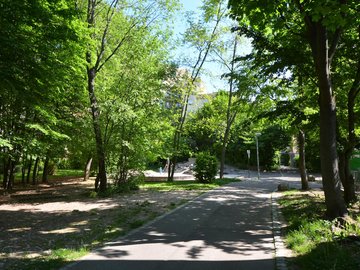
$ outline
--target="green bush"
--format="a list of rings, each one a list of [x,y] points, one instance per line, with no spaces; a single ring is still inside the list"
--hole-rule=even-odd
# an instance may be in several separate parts
[[[213,181],[214,180],[217,173],[218,167],[218,162],[215,156],[214,156],[207,152],[201,152],[197,154],[196,159],[194,171],[195,171],[195,177],[199,182],[204,183],[209,183]]]

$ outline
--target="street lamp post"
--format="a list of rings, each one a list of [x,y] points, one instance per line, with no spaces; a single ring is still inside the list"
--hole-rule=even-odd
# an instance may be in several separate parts
[[[258,176],[258,180],[260,180],[260,173],[259,158],[259,152],[258,141],[258,137],[262,134],[260,133],[255,133],[256,146],[257,156],[257,166]]]

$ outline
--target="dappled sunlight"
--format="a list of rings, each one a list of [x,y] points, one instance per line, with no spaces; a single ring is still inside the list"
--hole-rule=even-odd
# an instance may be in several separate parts
[[[270,194],[268,193],[257,193],[252,195],[255,196],[253,197],[268,199],[270,198]]]
[[[18,228],[13,228],[5,230],[8,232],[22,232],[29,231],[33,228],[27,227],[20,227]]]
[[[69,227],[67,228],[59,229],[55,230],[45,231],[39,231],[39,234],[67,234],[71,233],[80,232],[80,229],[79,228]]]
[[[248,188],[248,183],[237,183],[214,190],[178,210],[167,215],[160,220],[145,227],[123,239],[109,243],[106,247],[100,249],[94,254],[85,258],[85,261],[101,261],[105,258],[113,261],[118,265],[134,265],[134,269],[143,262],[162,265],[164,261],[170,265],[179,263],[183,265],[187,262],[198,262],[202,265],[211,267],[219,262],[231,265],[246,265],[254,261],[262,261],[268,266],[274,264],[274,248],[272,228],[271,211],[269,201],[269,192],[265,192],[263,188]],[[255,186],[262,187],[260,183]]]

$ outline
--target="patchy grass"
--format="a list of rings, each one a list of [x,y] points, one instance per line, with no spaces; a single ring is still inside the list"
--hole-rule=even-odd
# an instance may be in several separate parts
[[[25,270],[31,270],[35,269],[39,270],[58,269],[66,264],[83,256],[90,251],[106,242],[126,234],[130,231],[143,225],[168,211],[177,207],[182,204],[186,203],[188,199],[179,199],[179,193],[176,193],[176,200],[170,199],[163,204],[158,204],[156,201],[148,199],[140,199],[133,202],[125,207],[117,207],[106,210],[101,208],[88,211],[73,211],[65,216],[74,216],[76,222],[85,224],[87,225],[79,225],[78,229],[74,231],[65,232],[57,232],[48,242],[46,247],[39,241],[39,246],[44,250],[36,256],[24,254],[20,257],[10,257],[4,258],[5,269],[10,270],[20,269]],[[200,193],[234,181],[235,180],[223,179],[210,184],[203,184],[192,181],[157,183],[145,183],[141,188],[145,190],[149,190],[151,194],[157,193],[164,193],[164,195],[170,191],[189,191],[193,194]],[[115,196],[127,196],[129,193]],[[68,227],[72,227],[76,226],[69,223]],[[78,201],[85,198],[77,197]],[[92,198],[86,198],[87,201]],[[35,232],[34,237],[38,234]]]
[[[54,270],[58,269],[73,260],[83,256],[87,254],[88,250],[86,248],[72,249],[59,248],[52,250],[48,256],[45,256],[33,258],[26,258],[15,260],[9,264],[11,266],[5,269],[13,269],[32,270],[36,269],[37,270]]]
[[[141,185],[140,188],[142,189],[156,191],[171,191],[192,190],[207,191],[232,182],[240,181],[241,180],[224,178],[225,179],[217,179],[214,181],[210,183],[202,183],[195,181],[184,181],[162,182],[147,182]]]
[[[50,175],[47,177],[51,180],[52,179],[64,178],[73,177],[82,177],[84,176],[84,172],[83,170],[73,169],[58,169],[54,175]]]
[[[48,175],[48,180],[53,180],[57,179],[75,177],[73,178],[83,177],[84,173],[83,170],[73,169],[57,169],[54,175]],[[17,184],[21,182],[22,175],[21,172],[16,172],[15,175],[15,183]],[[39,172],[38,176],[37,174],[38,183],[41,182],[42,176],[42,172]],[[3,174],[0,174],[0,179],[4,178],[3,177]],[[30,184],[32,181],[32,175],[31,173],[30,180]]]
[[[347,220],[345,225],[340,225],[338,221],[330,221],[323,219],[325,210],[324,199],[320,193],[298,192],[291,191],[286,193],[279,201],[284,216],[288,223],[288,226],[285,232],[287,246],[292,249],[295,255],[293,262],[300,269],[305,269],[320,270],[324,269],[341,270],[360,269],[360,262],[359,258],[360,252],[360,217],[353,216]],[[356,213],[360,205],[354,205],[352,211]]]

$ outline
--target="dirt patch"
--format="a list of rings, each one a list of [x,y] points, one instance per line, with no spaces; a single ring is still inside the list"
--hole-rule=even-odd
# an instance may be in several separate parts
[[[93,247],[94,243],[105,241],[125,233],[166,212],[178,205],[197,196],[198,191],[170,191],[164,192],[140,190],[129,194],[123,194],[108,198],[89,198],[93,185],[93,180],[84,182],[80,179],[65,179],[41,186],[19,189],[15,193],[0,195],[0,259],[4,262],[3,269],[16,269],[16,259],[32,258],[49,254],[55,249],[66,248]]]

